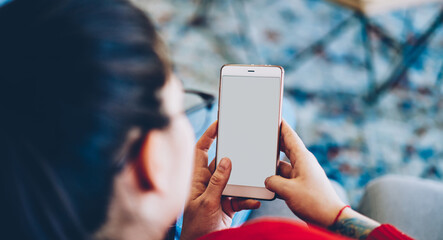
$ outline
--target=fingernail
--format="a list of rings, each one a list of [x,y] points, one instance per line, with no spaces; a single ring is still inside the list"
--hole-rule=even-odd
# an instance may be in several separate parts
[[[229,165],[229,160],[228,162],[227,158],[222,158],[222,160],[220,162],[219,166],[220,170],[225,170],[227,169]]]

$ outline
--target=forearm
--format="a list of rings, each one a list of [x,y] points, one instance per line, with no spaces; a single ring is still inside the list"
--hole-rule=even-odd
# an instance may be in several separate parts
[[[381,224],[371,219],[366,217],[351,209],[347,208],[343,212],[334,225],[330,229],[340,234],[351,238],[360,239],[366,239],[369,234],[376,228]]]

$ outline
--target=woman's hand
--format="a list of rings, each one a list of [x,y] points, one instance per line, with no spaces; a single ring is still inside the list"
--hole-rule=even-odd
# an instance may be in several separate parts
[[[214,231],[229,228],[232,222],[232,218],[235,212],[245,209],[255,209],[260,206],[260,202],[255,200],[226,197],[222,197],[222,193],[228,181],[232,166],[230,160],[227,158],[222,159],[214,172],[215,163],[214,159],[208,167],[208,151],[217,134],[217,122],[214,122],[201,137],[196,146],[194,175],[191,190],[190,199],[184,212],[183,223],[183,227],[181,239],[195,239]]]
[[[265,180],[265,184],[268,189],[276,193],[285,200],[290,209],[298,216],[305,220],[319,225],[324,227],[328,227],[332,230],[352,238],[365,239],[373,230],[381,224],[368,218],[349,208],[345,208],[333,226],[331,226],[340,211],[345,205],[338,196],[332,186],[324,171],[313,154],[308,151],[301,140],[285,121],[283,121],[281,132],[281,150],[285,152],[291,163],[280,161],[278,168],[280,176],[272,176]]]
[[[280,161],[278,166],[279,176],[272,176],[266,179],[265,184],[268,189],[276,193],[280,198],[284,199],[291,210],[298,216],[307,221],[326,227],[330,226],[333,222],[340,209],[346,205],[339,198],[332,186],[324,171],[313,154],[309,152],[301,140],[285,121],[283,120],[281,130],[280,147],[289,159],[291,163]]]

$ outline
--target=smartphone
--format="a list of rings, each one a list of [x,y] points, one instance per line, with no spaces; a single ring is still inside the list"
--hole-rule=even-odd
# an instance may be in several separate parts
[[[275,194],[265,188],[264,180],[268,177],[276,174],[277,165],[279,157],[279,138],[280,134],[282,101],[284,81],[284,70],[281,66],[261,65],[238,65],[231,64],[222,66],[220,73],[218,121],[218,135],[216,143],[216,167],[222,158],[227,157],[232,161],[232,171],[227,185],[222,195],[229,196],[267,200],[275,199]]]

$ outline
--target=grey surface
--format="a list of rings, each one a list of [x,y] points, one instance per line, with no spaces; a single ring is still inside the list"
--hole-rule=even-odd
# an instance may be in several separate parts
[[[391,176],[386,176],[373,181],[368,185],[360,204],[359,211],[363,214],[382,223],[389,223],[411,236],[417,239],[433,240],[436,239],[443,239],[443,183],[409,177]]]

